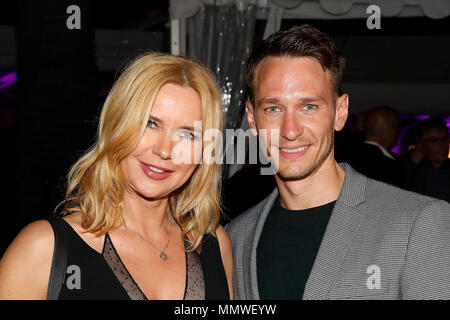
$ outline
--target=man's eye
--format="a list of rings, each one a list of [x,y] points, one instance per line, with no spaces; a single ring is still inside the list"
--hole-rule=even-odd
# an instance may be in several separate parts
[[[312,104],[308,104],[304,106],[303,109],[303,110],[308,111],[316,110],[319,107],[316,105]]]
[[[150,128],[155,128],[157,126],[156,122],[149,120],[147,124],[147,127]]]
[[[269,107],[264,110],[270,112],[275,112],[279,111],[279,108],[274,106],[270,107]]]

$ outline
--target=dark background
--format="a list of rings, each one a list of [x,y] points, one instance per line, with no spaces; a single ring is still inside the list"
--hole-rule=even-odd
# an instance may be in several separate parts
[[[0,4],[0,78],[16,72],[18,81],[0,89],[1,165],[2,170],[1,191],[0,255],[20,229],[29,222],[50,215],[63,197],[66,175],[71,165],[94,141],[99,113],[103,102],[118,72],[129,59],[143,51],[151,50],[170,52],[169,1],[128,1],[121,3],[106,1],[65,0],[55,1],[5,1]],[[421,117],[432,114],[448,117],[450,105],[445,105],[445,93],[436,88],[446,88],[450,83],[449,39],[450,35],[450,18],[435,20],[424,18],[382,18],[382,30],[367,30],[365,19],[345,20],[284,20],[281,29],[300,23],[308,23],[333,36],[347,58],[347,67],[344,77],[344,87],[350,91],[351,110],[353,114],[384,101],[398,108],[402,115],[402,124],[404,128]],[[82,30],[67,30],[66,25],[66,8],[74,3],[82,8]],[[419,88],[423,83],[430,88],[419,94],[412,89],[413,98],[387,91],[394,85],[408,93],[408,87]],[[262,38],[265,22],[261,19],[257,24],[255,43]],[[386,86],[386,98],[374,93],[373,88],[384,90]]]
[[[127,1],[126,4],[108,1],[4,1],[0,6],[0,77],[16,72],[18,81],[0,91],[2,160],[2,221],[0,225],[0,255],[22,227],[31,221],[49,216],[63,198],[66,175],[71,165],[94,141],[99,113],[103,102],[115,78],[118,69],[131,58],[144,50],[169,51],[168,1]],[[66,25],[67,15],[66,8],[73,3],[81,7],[81,30],[67,30]]]

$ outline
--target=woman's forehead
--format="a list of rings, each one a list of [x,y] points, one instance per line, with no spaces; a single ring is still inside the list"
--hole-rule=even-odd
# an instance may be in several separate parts
[[[155,117],[164,122],[191,122],[195,120],[202,120],[202,104],[200,96],[194,89],[169,83],[164,85],[160,90],[157,95],[150,112],[150,116]]]

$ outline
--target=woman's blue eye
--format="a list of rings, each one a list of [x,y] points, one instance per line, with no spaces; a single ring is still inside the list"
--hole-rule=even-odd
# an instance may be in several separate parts
[[[181,135],[184,139],[187,139],[192,140],[197,139],[192,133],[188,132],[182,132]]]
[[[152,128],[156,127],[157,123],[156,125],[156,122],[150,120],[149,122],[148,120],[147,127]]]

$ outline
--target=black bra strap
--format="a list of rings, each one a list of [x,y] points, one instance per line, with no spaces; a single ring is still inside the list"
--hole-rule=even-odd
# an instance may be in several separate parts
[[[60,220],[63,218],[56,217],[52,217],[47,219],[52,226],[54,232],[55,238],[55,242],[52,262],[50,275],[47,294],[47,300],[57,300],[59,296],[61,289],[64,284],[65,276],[66,272],[67,256],[67,244],[65,236],[65,232],[64,227]]]

